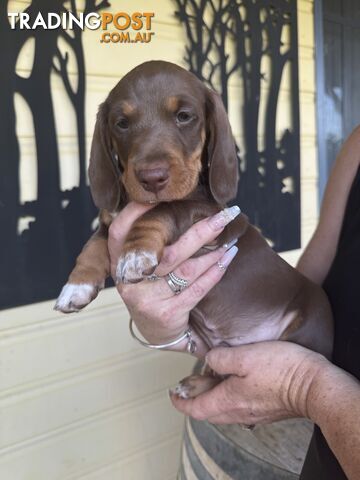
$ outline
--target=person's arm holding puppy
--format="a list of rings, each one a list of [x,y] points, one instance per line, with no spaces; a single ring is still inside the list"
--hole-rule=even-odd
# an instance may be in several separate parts
[[[254,344],[231,348],[219,348],[213,350],[206,355],[207,364],[218,374],[232,375],[210,391],[192,399],[184,400],[172,394],[171,399],[175,407],[182,412],[197,419],[223,424],[255,424],[268,423],[290,417],[307,417],[319,426],[349,479],[360,479],[360,384],[355,378],[335,366],[320,355],[293,343],[274,341]]]
[[[342,147],[337,157],[327,184],[322,203],[318,225],[309,243],[305,249],[300,259],[296,268],[307,277],[317,284],[322,284],[330,268],[336,253],[348,197],[353,182],[360,164],[360,126],[357,126]]]

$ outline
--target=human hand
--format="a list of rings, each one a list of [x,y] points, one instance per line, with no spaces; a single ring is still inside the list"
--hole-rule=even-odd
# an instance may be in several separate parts
[[[308,397],[311,385],[320,371],[331,364],[322,356],[303,347],[289,342],[279,341],[269,341],[229,348],[215,348],[206,355],[206,362],[212,370],[221,375],[231,375],[209,391],[204,393],[193,399],[183,399],[170,392],[171,401],[176,408],[187,415],[200,420],[207,420],[213,423],[227,424],[236,423],[251,425],[276,421],[286,418],[303,416],[309,418],[308,405]]]
[[[224,246],[197,258],[189,258],[203,246],[218,237],[226,225],[232,219],[220,214],[216,216],[197,222],[172,245],[165,248],[163,257],[154,274],[162,277],[171,272],[188,281],[190,285],[178,295],[174,295],[164,278],[157,281],[145,281],[135,284],[118,284],[117,288],[129,311],[132,318],[141,334],[151,343],[159,344],[171,341],[182,335],[188,326],[189,313],[197,304],[223,276],[227,267],[237,252],[237,248]],[[152,207],[137,204],[132,201],[122,210],[110,226],[109,233],[109,249],[111,260],[112,275],[114,276],[118,259],[126,237],[134,221]],[[207,349],[201,339],[194,334],[197,345],[197,355],[202,356],[206,353]],[[188,340],[185,340],[174,349],[184,351]]]

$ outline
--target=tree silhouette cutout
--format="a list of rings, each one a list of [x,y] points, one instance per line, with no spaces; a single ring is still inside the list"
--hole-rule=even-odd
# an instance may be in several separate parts
[[[8,18],[8,1],[1,1],[0,6],[0,39],[3,46],[0,50],[1,73],[0,78],[0,220],[3,230],[0,239],[0,267],[2,272],[0,284],[0,309],[55,297],[68,274],[76,256],[91,233],[91,223],[97,214],[92,202],[86,180],[85,125],[85,68],[81,29],[75,26],[72,35],[61,29],[11,30]],[[61,191],[60,186],[59,144],[56,130],[51,75],[54,71],[59,76],[76,115],[79,169],[80,173],[78,186],[69,191]],[[16,116],[14,100],[15,94],[20,94],[30,108],[33,120],[36,148],[37,172],[37,200],[20,204],[21,185],[19,179],[19,145],[16,133]],[[76,0],[33,0],[25,11],[34,19],[40,11],[44,16],[49,12],[59,13],[70,12],[77,14]],[[33,65],[28,79],[21,76],[16,72],[16,64],[22,49],[30,38],[35,41]],[[68,53],[62,53],[58,43],[61,37],[76,58],[77,88],[72,87],[68,67]],[[111,6],[107,1],[85,0],[84,14]],[[24,231],[19,232],[19,220],[26,217],[34,219]]]
[[[299,101],[297,45],[297,2],[292,0],[175,0],[177,8],[176,15],[183,26],[187,41],[184,59],[189,69],[211,87],[220,92],[227,110],[233,101],[240,103],[237,112],[241,128],[242,139],[237,142],[241,171],[237,201],[242,209],[272,243],[277,251],[291,250],[300,247],[300,174],[299,129]],[[279,94],[287,65],[290,70],[288,115],[289,125],[279,131],[276,124],[279,117]]]

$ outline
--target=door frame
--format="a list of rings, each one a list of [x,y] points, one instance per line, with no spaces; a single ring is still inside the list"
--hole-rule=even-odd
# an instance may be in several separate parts
[[[328,169],[325,144],[325,118],[323,106],[325,101],[325,77],[324,54],[324,39],[323,16],[323,0],[315,0],[314,5],[314,18],[315,40],[315,48],[316,90],[315,94],[316,100],[317,145],[318,157],[318,204],[320,209],[322,199],[327,181],[328,173]]]

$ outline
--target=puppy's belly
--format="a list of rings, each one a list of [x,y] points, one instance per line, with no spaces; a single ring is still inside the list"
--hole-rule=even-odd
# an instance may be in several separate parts
[[[191,321],[193,327],[210,348],[221,346],[236,346],[244,344],[280,339],[283,334],[296,319],[299,315],[299,311],[294,311],[288,312],[280,317],[278,312],[273,314],[269,312],[264,313],[263,318],[255,318],[250,312],[246,316],[233,313],[229,315],[224,312],[222,316],[218,318],[212,315],[207,315],[200,309],[196,309],[192,312]]]

